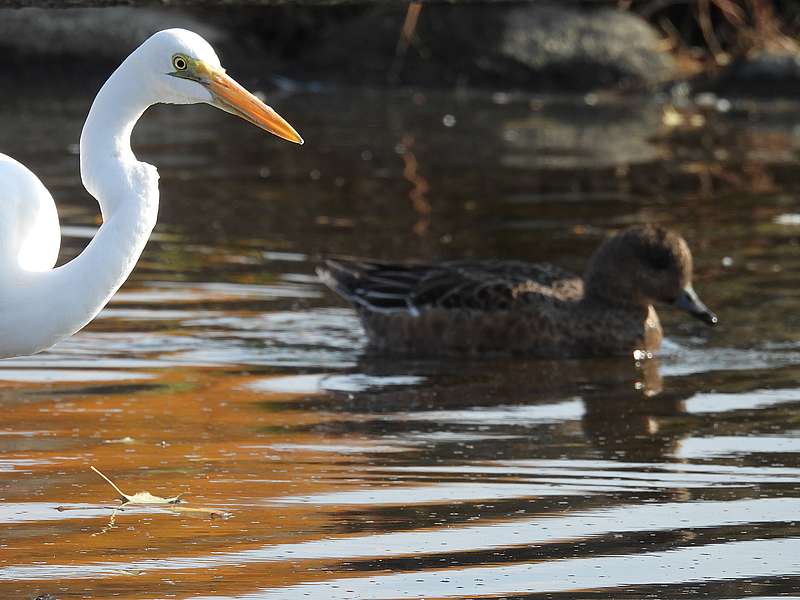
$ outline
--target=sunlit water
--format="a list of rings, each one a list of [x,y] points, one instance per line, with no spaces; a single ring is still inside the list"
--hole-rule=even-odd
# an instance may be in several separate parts
[[[159,225],[130,281],[89,328],[40,356],[0,362],[0,597],[278,599],[518,597],[769,597],[790,594],[800,587],[800,213],[795,157],[800,146],[800,107],[734,105],[733,112],[681,120],[654,101],[520,97],[489,94],[342,91],[279,97],[273,102],[308,141],[302,148],[282,143],[239,121],[205,107],[165,107],[149,111],[134,135],[138,154],[161,169],[162,204]],[[630,357],[589,361],[479,360],[438,362],[364,357],[362,334],[353,313],[314,279],[314,265],[322,253],[421,259],[492,256],[549,260],[578,271],[607,230],[643,220],[678,227],[696,251],[697,289],[723,322],[715,331],[665,307],[661,312],[669,336],[660,358],[637,364]],[[0,147],[37,171],[57,198],[63,227],[62,261],[76,254],[96,230],[97,208],[80,186],[75,143],[91,96],[54,91],[22,90],[0,107]],[[185,497],[176,509],[152,507],[118,510],[114,490],[89,469],[93,464],[126,491]]]

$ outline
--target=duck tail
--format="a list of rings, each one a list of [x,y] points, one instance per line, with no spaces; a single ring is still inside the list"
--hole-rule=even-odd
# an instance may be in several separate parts
[[[360,268],[357,262],[344,260],[326,259],[323,263],[316,268],[316,273],[321,282],[338,294],[352,303],[358,303],[357,293],[358,285],[363,273],[363,268]]]
[[[414,315],[419,313],[412,299],[414,286],[418,280],[421,273],[413,267],[375,261],[339,259],[326,259],[316,270],[318,276],[323,283],[352,304],[359,310],[390,313],[398,311],[407,311]]]

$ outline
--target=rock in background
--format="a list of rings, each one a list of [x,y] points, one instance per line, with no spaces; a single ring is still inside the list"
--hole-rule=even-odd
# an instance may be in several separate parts
[[[702,78],[697,87],[701,89],[713,91],[719,95],[744,96],[768,99],[776,97],[796,99],[800,93],[800,52],[763,50],[741,57],[725,68],[716,76]]]
[[[0,10],[0,46],[23,57],[79,57],[84,60],[109,60],[118,61],[154,32],[171,27],[183,27],[197,32],[215,45],[226,40],[226,34],[211,21],[204,21],[187,13],[155,8],[140,8],[116,7],[111,9],[86,8],[68,9],[49,9],[29,8]]]
[[[405,12],[394,9],[377,9],[327,32],[322,40],[301,57],[301,64],[317,78],[333,72],[351,82],[383,83],[390,81],[412,84],[439,85],[501,85],[533,90],[589,91],[604,88],[653,89],[673,77],[672,58],[663,50],[658,33],[645,21],[630,13],[611,9],[580,9],[576,7],[537,4],[505,5],[464,4],[459,6],[423,5],[415,31],[404,53],[398,48]]]
[[[288,75],[296,80],[365,85],[407,84],[440,87],[465,86],[512,88],[540,91],[588,91],[601,89],[654,90],[674,77],[673,60],[663,49],[659,34],[647,22],[631,13],[607,8],[593,9],[547,4],[479,4],[447,5],[425,4],[406,46],[400,39],[406,13],[404,8],[364,6],[354,7],[195,9],[126,8],[45,10],[41,9],[0,10],[0,47],[6,72],[25,62],[72,61],[83,65],[116,63],[151,33],[167,27],[187,27],[208,38],[229,62]]]

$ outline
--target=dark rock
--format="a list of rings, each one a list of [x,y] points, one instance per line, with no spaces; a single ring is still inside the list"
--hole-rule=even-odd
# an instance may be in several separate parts
[[[0,81],[39,81],[43,84],[73,85],[78,74],[85,86],[87,77],[99,78],[100,83],[134,49],[155,32],[169,27],[181,27],[197,32],[209,41],[235,76],[262,87],[269,82],[268,77],[279,72],[274,57],[260,44],[258,32],[251,33],[247,23],[243,23],[241,13],[249,14],[247,10],[233,11],[235,19],[226,11],[207,11],[160,8],[139,8],[115,7],[80,9],[0,9]]]
[[[658,35],[646,22],[632,14],[610,9],[589,10],[551,5],[474,5],[446,6],[425,4],[422,9],[414,36],[405,54],[396,52],[405,12],[387,9],[374,10],[330,31],[324,40],[310,49],[303,62],[304,72],[320,77],[330,74],[358,83],[385,83],[387,79],[405,83],[444,85],[498,85],[540,90],[588,91],[602,88],[651,89],[673,76],[672,58],[660,49]]]
[[[631,13],[608,9],[581,11],[574,8],[550,6],[521,6],[508,11],[504,18],[504,28],[498,51],[501,56],[530,69],[532,75],[544,79],[551,85],[576,89],[589,89],[613,86],[640,88],[654,87],[670,79],[673,73],[671,57],[661,49],[658,35],[647,22]]]
[[[209,8],[218,9],[228,7],[245,8],[252,7],[287,6],[346,5],[353,4],[355,0],[2,0],[1,4],[5,7],[12,8],[54,8],[58,9],[69,8],[93,8],[127,6],[146,7],[154,7]],[[400,6],[406,6],[408,0],[371,0],[371,3]],[[447,2],[451,0],[425,0]],[[506,0],[484,0],[501,2]]]
[[[154,32],[170,27],[183,27],[197,32],[216,45],[226,38],[225,33],[215,26],[182,12],[153,8],[136,9],[120,7],[111,9],[72,9],[48,10],[35,8],[13,9],[0,9],[0,47],[21,56],[56,57],[62,58],[79,56],[85,59],[107,60],[117,62]]]
[[[800,91],[800,53],[765,51],[738,59],[720,73],[717,78],[700,87],[712,90],[721,95],[732,95],[762,97],[796,97]]]
[[[385,7],[267,9],[252,7],[233,11],[148,8],[69,9],[55,10],[34,9],[0,10],[0,65],[5,76],[25,77],[21,64],[34,64],[69,78],[70,69],[101,64],[97,71],[106,72],[153,32],[171,26],[187,27],[203,35],[219,50],[226,64],[237,65],[236,74],[251,65],[255,75],[285,73],[300,81],[316,80],[360,84],[406,83],[442,87],[462,85],[508,87],[541,91],[587,91],[606,88],[645,90],[654,88],[672,76],[671,57],[659,50],[659,37],[647,23],[630,13],[609,9],[586,9],[548,5],[465,4],[457,5],[425,4],[407,48],[397,46],[406,13],[405,8]]]

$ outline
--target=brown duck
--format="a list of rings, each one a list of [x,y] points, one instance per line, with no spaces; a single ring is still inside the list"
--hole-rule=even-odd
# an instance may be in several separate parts
[[[655,225],[629,227],[604,241],[591,258],[583,278],[552,265],[500,260],[456,261],[433,264],[394,264],[374,261],[328,260],[317,271],[322,281],[354,305],[368,335],[371,351],[419,355],[512,353],[544,357],[579,357],[629,354],[637,350],[653,352],[659,348],[663,332],[653,304],[657,302],[671,304],[714,326],[719,319],[704,305],[692,287],[692,255],[683,237]]]

